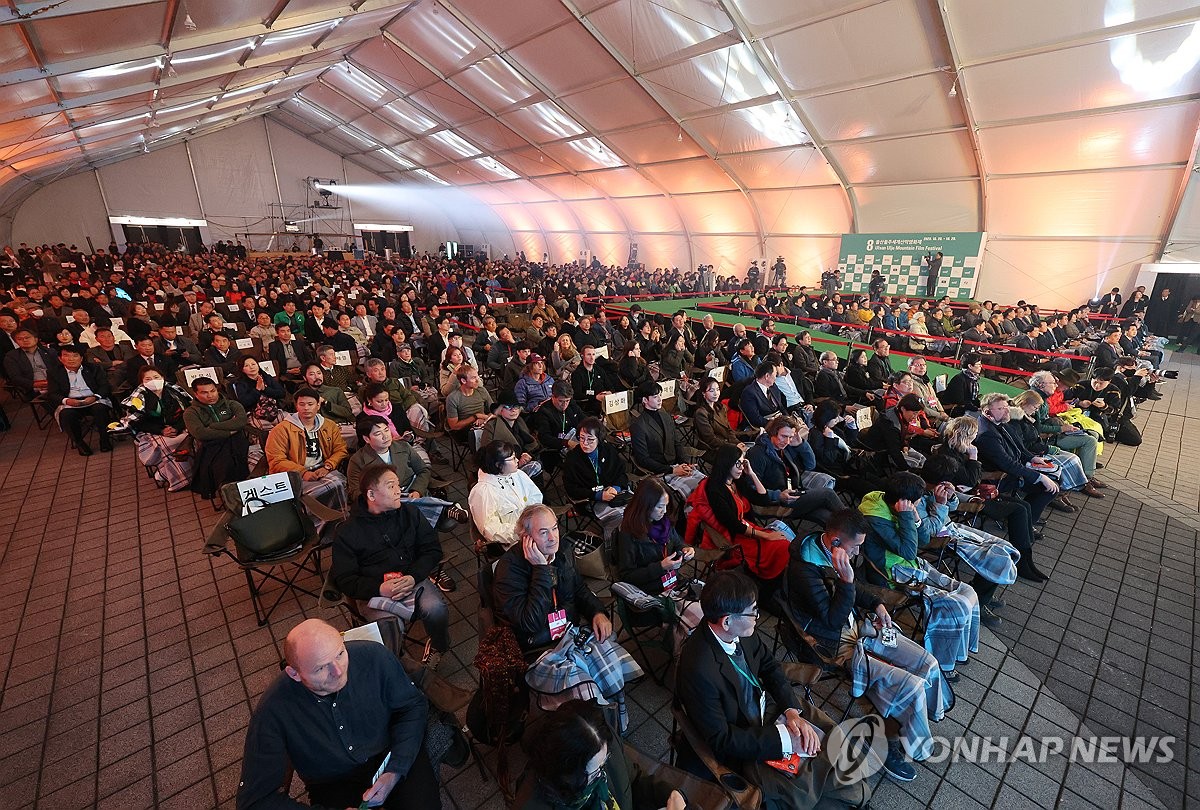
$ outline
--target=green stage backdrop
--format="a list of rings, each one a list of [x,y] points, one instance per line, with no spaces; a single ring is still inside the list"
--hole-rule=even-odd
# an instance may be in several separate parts
[[[874,269],[878,269],[886,280],[886,293],[894,295],[926,296],[928,271],[922,259],[925,255],[942,250],[944,257],[935,296],[949,295],[954,300],[966,300],[974,297],[986,235],[982,231],[938,234],[907,233],[877,234],[842,234],[838,268],[841,275],[841,290],[866,293]]]

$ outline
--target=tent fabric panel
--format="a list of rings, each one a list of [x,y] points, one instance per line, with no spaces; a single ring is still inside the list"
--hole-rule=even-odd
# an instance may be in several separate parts
[[[660,197],[614,198],[614,203],[621,211],[629,225],[639,237],[647,233],[683,233],[683,224],[679,217],[678,210],[673,200]]]
[[[644,171],[670,193],[679,194],[733,190],[737,186],[725,171],[714,161],[707,159],[700,159],[675,163],[646,166]]]
[[[605,233],[589,233],[587,237],[587,249],[591,250],[594,257],[606,266],[623,266],[628,257],[630,239],[627,234]]]
[[[709,111],[713,108],[777,94],[778,89],[770,77],[762,71],[755,56],[747,45],[739,43],[722,49],[694,57],[686,61],[647,72],[644,79],[664,91],[667,104],[672,112],[686,116]]]
[[[637,82],[628,77],[562,97],[563,104],[577,113],[580,117],[605,131],[641,125],[663,120],[665,116],[664,111]]]
[[[703,264],[712,264],[716,275],[733,275],[740,278],[745,276],[745,271],[752,259],[764,259],[761,243],[756,236],[734,235],[704,235],[693,237],[691,241],[693,256],[692,266]],[[680,265],[682,269],[688,265]]]
[[[604,140],[634,163],[643,164],[700,157],[705,153],[685,132],[679,140],[681,132],[679,125],[673,122],[664,122],[657,124],[606,136]]]
[[[802,102],[805,113],[825,143],[856,138],[898,135],[963,126],[965,122],[961,103],[948,95],[953,79],[950,74],[936,72],[808,98]]]
[[[581,253],[587,246],[588,237],[584,234],[564,232],[551,232],[546,235],[547,249],[554,261],[563,262],[573,261],[579,258]]]
[[[926,15],[918,6],[918,0],[888,0],[765,39],[765,44],[771,53],[787,86],[798,93],[809,92],[825,87],[840,86],[860,80],[917,74],[950,63],[950,57],[938,40],[929,36],[926,30]]]
[[[20,207],[12,221],[12,243],[53,244],[60,242],[77,245],[86,250],[89,236],[94,247],[107,249],[112,233],[95,175],[90,171],[63,178],[34,192]]]
[[[549,29],[571,20],[571,14],[559,0],[522,0],[521,14],[514,14],[511,6],[491,0],[456,0],[455,6],[469,16],[473,23],[477,26],[502,48],[509,48]]]
[[[529,203],[525,207],[536,220],[544,231],[557,233],[566,232],[579,232],[580,226],[567,204],[557,201],[540,203]]]
[[[980,61],[1019,51],[1046,47],[1058,42],[1104,33],[1114,25],[1145,20],[1178,12],[1184,4],[1177,0],[1144,0],[1097,3],[1092,0],[1057,0],[1049,4],[1041,0],[1014,0],[1001,4],[993,3],[988,0],[965,0],[946,5],[946,14],[961,56],[967,62]],[[1029,20],[1038,20],[1036,25],[1029,24]]]
[[[777,190],[750,191],[750,197],[759,211],[765,234],[839,234],[851,231],[852,215],[846,195],[840,188],[823,187]]]
[[[580,88],[627,75],[623,69],[582,25],[574,20],[538,36],[510,50],[513,58],[541,80],[551,94],[557,96],[565,95]]]
[[[493,209],[514,234],[514,238],[518,237],[520,232],[536,232],[540,239],[541,230],[538,222],[524,205],[519,203],[492,205]]]
[[[243,126],[234,127],[193,140],[189,145],[202,200],[206,203],[205,212],[211,219],[220,216],[263,218],[268,214],[268,203],[279,202],[268,158],[268,143],[263,122],[255,121]]]
[[[1110,108],[1200,93],[1200,69],[1179,70],[1190,61],[1181,57],[1171,58],[1179,46],[1180,33],[1177,29],[1147,33],[1115,43],[1099,42],[1062,50],[1050,51],[967,68],[963,73],[977,122],[984,126],[989,122]],[[1126,46],[1132,49],[1129,65],[1113,55]],[[1147,62],[1161,62],[1159,66],[1143,71],[1137,70]]]
[[[828,238],[780,236],[769,236],[766,242],[766,250],[762,252],[770,266],[776,256],[784,256],[787,269],[787,280],[789,284],[805,284],[814,285],[823,270],[837,265],[841,242],[840,237]]]
[[[140,46],[155,44],[159,41],[166,2],[140,6],[134,11],[122,8],[91,11],[87,14],[45,18],[35,17],[24,22],[47,62],[56,63],[96,53],[99,33],[104,52],[118,52]]]
[[[629,246],[631,242],[638,245],[638,261],[647,268],[692,267],[699,263],[699,259],[693,260],[695,254],[687,238],[681,234],[648,234],[640,233],[631,240],[626,239],[624,249],[617,252],[617,264],[623,266],[628,257]]]
[[[184,146],[173,146],[102,167],[99,172],[111,214],[144,215],[148,216],[201,217],[203,213],[194,188],[192,173]]]
[[[1095,241],[1054,241],[989,239],[986,246],[976,298],[1003,301],[1028,300],[1043,306],[1077,306],[1115,286],[1128,290],[1135,279],[1137,266],[1152,259],[1151,253],[1144,244]]]
[[[662,189],[649,179],[634,169],[624,168],[613,169],[589,172],[584,175],[588,182],[594,184],[611,197],[636,197],[662,194]]]
[[[797,27],[816,20],[831,16],[845,9],[852,9],[862,5],[861,0],[731,0],[731,5],[736,7],[752,32],[760,36]]]
[[[603,196],[602,192],[586,180],[584,176],[561,174],[542,177],[537,180],[537,184],[556,196],[566,200],[584,200],[597,198]]]
[[[1189,179],[1171,237],[1171,243],[1168,247],[1168,251],[1174,259],[1172,248],[1179,244],[1200,244],[1200,173],[1193,172]]]
[[[588,14],[588,19],[634,66],[654,64],[715,38],[732,30],[734,24],[716,3],[711,6],[697,3],[646,3],[633,0],[619,0]]]
[[[841,165],[849,183],[900,183],[924,180],[959,178],[978,174],[970,141],[966,133],[959,131],[925,136],[879,141],[832,144],[826,147],[830,159]]]
[[[1062,120],[981,129],[978,136],[982,150],[987,157],[989,173],[1012,174],[1177,163],[1185,163],[1190,156],[1200,114],[1200,103],[1192,103],[1071,118]]]
[[[838,178],[824,156],[815,147],[800,147],[792,149],[776,150],[751,154],[722,156],[720,162],[729,166],[749,189],[786,188],[802,186],[838,185]]]
[[[440,5],[432,3],[418,3],[409,7],[405,13],[387,27],[387,31],[444,75],[452,74],[470,65],[490,52],[482,41],[452,14],[444,13]]]
[[[610,202],[606,200],[575,200],[570,203],[584,230],[588,235],[605,232],[613,232],[626,233],[627,229],[618,209]]]
[[[997,233],[1016,236],[1123,236],[1130,239],[1156,238],[1164,224],[1168,207],[1181,178],[1179,169],[1151,169],[1084,173],[1059,176],[1032,176],[991,179],[988,184],[989,208],[989,229]]]
[[[678,208],[691,233],[756,234],[758,230],[753,210],[742,191],[711,194],[691,194],[674,197],[674,201]]]
[[[974,181],[889,185],[855,188],[855,194],[858,204],[858,231],[868,233],[914,232],[968,232],[980,230],[979,183]]]
[[[526,203],[552,201],[554,196],[549,192],[535,184],[523,179],[495,183],[494,186],[501,190],[513,200]]]
[[[310,140],[279,126],[269,124],[268,129],[271,142],[281,195],[285,204],[302,204],[306,202],[305,177],[315,177],[342,180],[343,170],[341,158]]]
[[[706,116],[689,121],[689,127],[708,143],[716,154],[723,155],[811,143],[811,138],[789,106],[781,101],[774,101],[767,104],[725,111],[712,116]]]

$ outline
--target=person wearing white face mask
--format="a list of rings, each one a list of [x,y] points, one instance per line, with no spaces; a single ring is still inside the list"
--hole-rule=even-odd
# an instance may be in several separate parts
[[[190,460],[178,458],[176,453],[189,437],[182,416],[192,398],[189,393],[175,385],[168,383],[157,369],[145,365],[139,371],[138,385],[122,404],[128,409],[128,414],[110,427],[125,427],[135,435],[137,458],[152,474],[157,484],[171,491],[177,491],[186,487],[192,478]]]

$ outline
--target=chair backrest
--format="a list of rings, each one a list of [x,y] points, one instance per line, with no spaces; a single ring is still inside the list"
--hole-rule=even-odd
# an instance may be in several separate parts
[[[758,787],[750,784],[736,772],[720,763],[708,743],[694,725],[681,706],[672,707],[675,723],[685,742],[713,775],[715,781],[739,810],[757,810],[761,805],[761,792]]]

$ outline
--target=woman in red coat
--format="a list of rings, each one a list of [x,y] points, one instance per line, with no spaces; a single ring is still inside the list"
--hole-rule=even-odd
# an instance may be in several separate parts
[[[764,495],[766,491],[737,445],[726,445],[717,451],[710,476],[688,497],[692,508],[688,516],[688,538],[705,548],[714,548],[699,524],[704,523],[715,528],[741,550],[750,573],[762,580],[771,580],[783,574],[787,567],[789,556],[789,538],[778,530],[758,525],[749,520],[750,504],[736,489],[735,482],[744,475],[748,477],[749,483]]]

